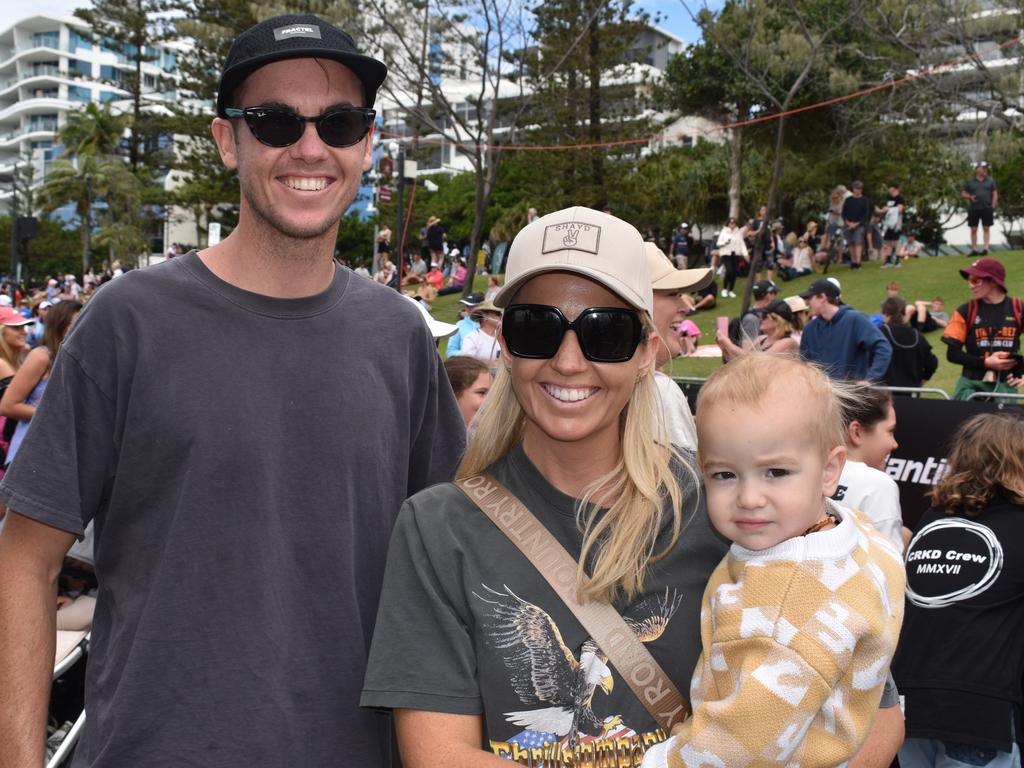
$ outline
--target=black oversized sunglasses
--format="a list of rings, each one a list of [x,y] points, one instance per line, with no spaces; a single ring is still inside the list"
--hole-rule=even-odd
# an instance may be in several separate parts
[[[642,321],[638,312],[629,309],[596,307],[586,309],[572,322],[568,321],[558,308],[546,305],[514,304],[505,310],[502,320],[502,331],[508,350],[513,356],[532,359],[547,359],[556,356],[566,331],[575,331],[583,356],[592,362],[607,363],[625,362],[631,359],[645,335]]]
[[[225,115],[232,119],[243,118],[256,139],[266,145],[278,148],[292,145],[300,139],[308,122],[313,122],[320,138],[327,145],[338,148],[351,146],[362,140],[367,134],[374,121],[376,110],[359,107],[345,107],[335,108],[317,116],[303,116],[290,109],[273,107],[249,107],[244,109],[230,108],[225,109]]]

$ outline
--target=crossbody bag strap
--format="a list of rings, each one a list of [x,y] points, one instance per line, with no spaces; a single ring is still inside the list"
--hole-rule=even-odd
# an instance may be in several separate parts
[[[546,580],[613,664],[637,698],[666,733],[671,733],[672,727],[686,719],[690,713],[689,703],[618,612],[610,604],[596,601],[578,602],[576,580],[577,562],[514,494],[489,474],[485,473],[455,481],[455,485],[509,538]]]

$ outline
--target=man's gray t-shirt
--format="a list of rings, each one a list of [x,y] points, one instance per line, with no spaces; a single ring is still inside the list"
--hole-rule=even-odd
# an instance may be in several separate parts
[[[988,177],[980,181],[975,175],[967,180],[964,186],[964,191],[974,196],[974,200],[970,201],[968,206],[969,210],[986,210],[993,207],[993,194],[996,190],[996,183],[992,178]]]
[[[0,499],[18,513],[77,534],[95,518],[97,572],[100,585],[87,676],[87,723],[74,766],[382,766],[390,764],[388,718],[357,707],[391,529],[404,498],[451,475],[463,449],[465,429],[429,332],[416,309],[394,292],[339,268],[328,290],[306,299],[276,299],[241,290],[213,276],[194,252],[152,268],[134,271],[100,289],[85,309],[61,351],[29,435],[0,488]]]

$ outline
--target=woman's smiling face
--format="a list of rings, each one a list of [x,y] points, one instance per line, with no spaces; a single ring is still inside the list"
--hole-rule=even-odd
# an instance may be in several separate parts
[[[586,359],[582,352],[575,332],[567,330],[554,357],[547,359],[529,359],[510,356],[503,340],[503,353],[510,368],[513,389],[527,419],[526,435],[532,438],[566,443],[589,444],[603,448],[619,442],[619,418],[631,396],[638,377],[651,367],[655,350],[651,341],[642,342],[630,360],[619,363],[596,363]],[[512,304],[536,304],[557,307],[567,320],[573,321],[585,310],[592,307],[608,307],[631,308],[623,299],[595,281],[572,273],[550,272],[535,277],[524,284],[515,295]]]

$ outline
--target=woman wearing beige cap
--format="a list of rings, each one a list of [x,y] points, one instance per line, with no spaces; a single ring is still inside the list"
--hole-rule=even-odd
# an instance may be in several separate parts
[[[504,311],[497,379],[476,421],[477,429],[457,474],[457,483],[486,473],[510,490],[576,562],[562,572],[577,597],[610,605],[622,616],[635,643],[646,649],[676,687],[686,691],[699,649],[699,603],[707,577],[726,549],[709,528],[691,452],[677,452],[658,428],[652,286],[642,239],[632,225],[597,211],[575,207],[539,218],[520,232],[511,246],[505,285],[494,300]],[[507,534],[457,484],[441,484],[407,500],[394,532],[361,704],[393,709],[403,764],[409,768],[527,764],[534,754],[561,764],[583,764],[594,756],[627,750],[636,765],[649,745],[665,738],[665,731],[630,686],[630,682],[572,611],[516,543],[516,527]]]

